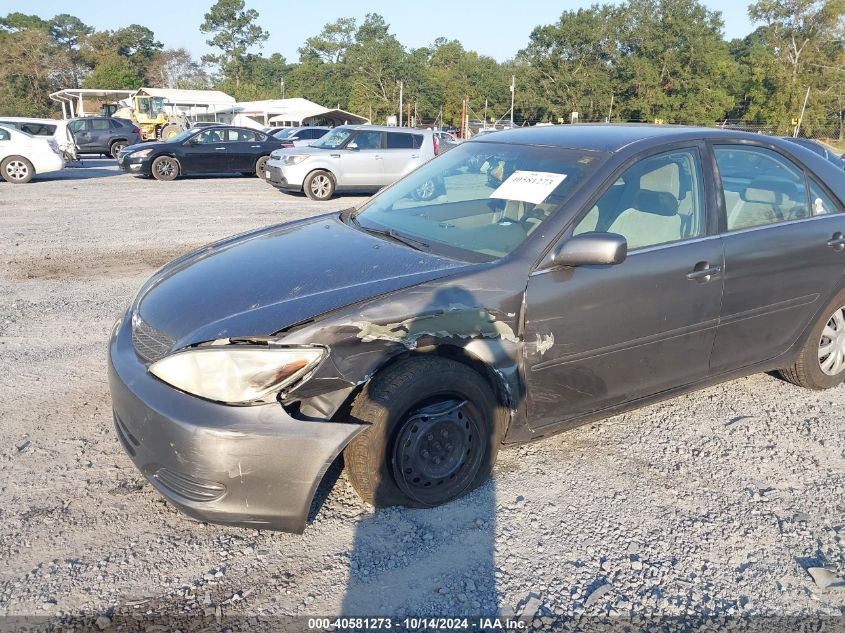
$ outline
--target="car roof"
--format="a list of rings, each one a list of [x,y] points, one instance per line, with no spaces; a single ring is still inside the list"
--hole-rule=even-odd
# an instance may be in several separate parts
[[[365,130],[389,132],[394,132],[414,134],[421,134],[427,132],[432,132],[429,130],[392,126],[383,126],[364,124],[359,125],[346,125],[338,126],[334,129],[342,128],[340,127],[358,130]]]
[[[745,132],[717,128],[667,125],[635,124],[626,123],[620,124],[576,124],[528,127],[485,133],[480,140],[470,139],[466,142],[490,143],[501,142],[518,144],[554,146],[614,153],[632,144],[651,141],[651,144],[708,138],[759,140],[761,135]]]
[[[60,119],[41,118],[29,117],[4,116],[0,116],[0,121],[27,123],[54,124],[54,125],[59,124],[66,123],[67,121]]]

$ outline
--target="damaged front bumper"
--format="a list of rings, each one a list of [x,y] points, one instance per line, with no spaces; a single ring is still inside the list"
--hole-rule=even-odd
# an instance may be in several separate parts
[[[201,520],[244,527],[303,533],[316,488],[329,466],[353,437],[363,429],[363,425],[294,419],[278,404],[237,407],[211,402],[180,392],[152,376],[133,348],[130,320],[127,316],[116,329],[109,346],[109,380],[117,435],[135,465],[159,492],[186,514]]]

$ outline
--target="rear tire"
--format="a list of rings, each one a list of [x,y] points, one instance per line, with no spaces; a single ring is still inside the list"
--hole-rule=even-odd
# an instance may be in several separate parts
[[[308,198],[312,200],[321,201],[331,199],[334,194],[335,188],[335,181],[331,173],[323,170],[316,170],[307,176],[304,185],[304,191]]]
[[[156,180],[163,181],[172,181],[180,174],[180,167],[178,162],[175,158],[168,156],[161,156],[154,159],[151,168],[152,175]]]
[[[497,400],[486,380],[471,368],[454,361],[437,357],[414,357],[399,362],[374,378],[355,399],[351,411],[351,420],[370,425],[352,440],[344,452],[344,461],[351,484],[364,501],[378,507],[397,505],[428,507],[439,505],[461,496],[483,483],[492,471],[507,423],[507,411]]]
[[[126,141],[115,141],[110,147],[110,152],[111,157],[117,159],[119,152],[127,146]]]
[[[30,182],[35,173],[34,168],[31,162],[22,156],[9,156],[0,163],[0,175],[8,182],[14,184],[24,184]]]
[[[829,389],[842,383],[845,378],[845,290],[841,290],[823,311],[804,344],[795,363],[790,367],[779,370],[779,374],[786,380],[802,387],[816,390]]]
[[[255,175],[261,179],[266,181],[266,165],[269,160],[269,156],[262,156],[256,161],[255,168]]]

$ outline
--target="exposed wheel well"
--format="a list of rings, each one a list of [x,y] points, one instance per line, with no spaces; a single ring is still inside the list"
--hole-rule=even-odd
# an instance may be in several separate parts
[[[401,360],[417,356],[437,356],[458,362],[472,369],[484,379],[493,391],[499,404],[509,411],[513,409],[507,389],[503,380],[489,365],[464,349],[458,346],[445,344],[422,347],[391,357],[374,372],[373,377],[387,370]],[[352,392],[331,418],[334,420],[341,420],[347,418],[353,401],[364,386],[362,383]]]

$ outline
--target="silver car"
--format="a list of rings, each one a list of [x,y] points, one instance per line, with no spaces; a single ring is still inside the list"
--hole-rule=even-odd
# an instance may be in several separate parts
[[[361,125],[337,127],[308,147],[291,148],[273,151],[266,166],[268,182],[282,191],[305,193],[312,200],[328,200],[337,192],[372,192],[390,184],[409,173],[435,156],[438,145],[431,130]]]

